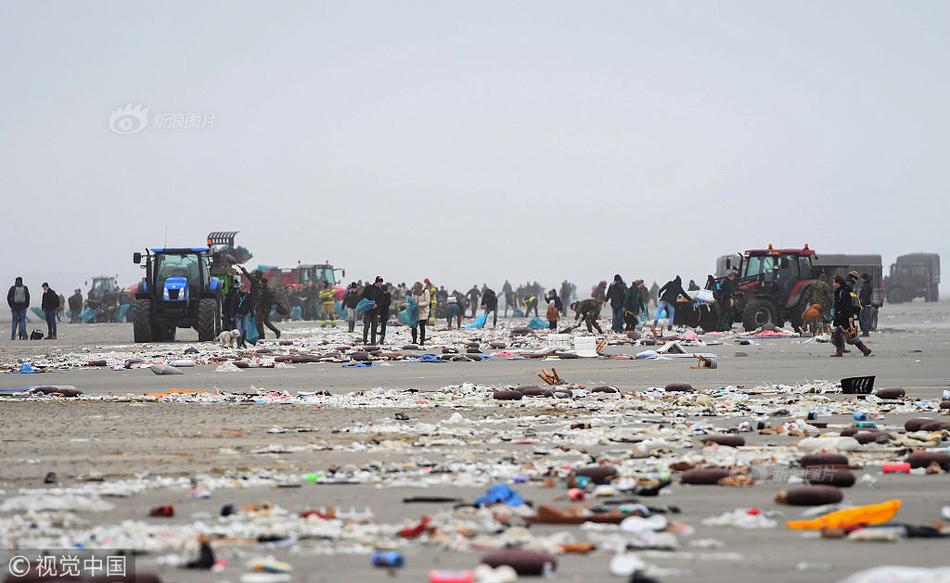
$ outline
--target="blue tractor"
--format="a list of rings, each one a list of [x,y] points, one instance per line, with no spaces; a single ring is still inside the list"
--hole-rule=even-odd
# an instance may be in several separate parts
[[[190,248],[149,248],[144,255],[138,252],[133,254],[133,262],[140,265],[145,258],[145,276],[136,291],[135,298],[131,311],[135,343],[174,341],[177,328],[193,328],[197,331],[199,341],[211,341],[220,333],[222,321],[220,283],[217,277],[212,277],[210,269],[211,255],[208,247]]]

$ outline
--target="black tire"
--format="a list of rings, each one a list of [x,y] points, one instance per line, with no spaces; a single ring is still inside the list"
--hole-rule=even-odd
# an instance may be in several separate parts
[[[211,341],[215,338],[217,305],[217,301],[212,298],[204,298],[199,300],[197,315],[197,322],[195,328],[198,333],[198,338],[199,342],[206,342]]]
[[[152,302],[148,299],[138,299],[134,301],[131,310],[131,316],[133,327],[134,342],[138,343],[153,342],[153,332],[151,322],[151,312]]]
[[[746,332],[750,332],[755,330],[767,323],[772,323],[777,325],[778,317],[777,311],[774,305],[768,300],[756,298],[748,302],[743,311],[742,316],[743,326]]]
[[[878,327],[878,313],[879,311],[877,307],[871,307],[870,309],[872,310],[871,314],[870,327],[872,331],[876,331]]]

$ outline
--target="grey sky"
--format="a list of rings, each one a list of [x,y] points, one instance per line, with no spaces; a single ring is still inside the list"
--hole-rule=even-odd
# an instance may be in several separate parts
[[[130,259],[132,251],[162,244],[167,223],[169,245],[198,245],[212,229],[235,229],[260,262],[285,265],[329,259],[356,278],[379,274],[398,280],[430,278],[451,287],[534,279],[549,285],[570,277],[583,289],[615,273],[661,280],[678,273],[701,282],[721,253],[768,244],[795,246],[807,242],[820,252],[883,253],[887,264],[898,254],[926,249],[950,257],[947,234],[950,127],[950,3],[944,2],[368,2],[30,2],[0,3],[0,192],[7,208],[5,240],[0,253],[0,282],[22,273],[35,288],[46,278],[63,292],[98,272],[119,274],[124,285],[139,277]],[[130,102],[147,106],[152,114],[196,112],[215,116],[211,129],[147,129],[128,136],[109,131],[109,113]]]

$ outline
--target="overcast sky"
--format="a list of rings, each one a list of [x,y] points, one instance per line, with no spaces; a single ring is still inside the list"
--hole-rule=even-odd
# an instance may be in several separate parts
[[[354,278],[379,274],[397,281],[430,278],[451,288],[533,279],[549,285],[568,277],[585,289],[614,273],[663,281],[676,273],[701,282],[721,253],[767,245],[810,246],[822,252],[882,253],[887,264],[900,253],[924,250],[950,256],[947,232],[950,136],[950,7],[948,1],[748,2],[445,2],[48,2],[31,0],[0,3],[0,189],[5,210],[0,282],[21,274],[37,289],[44,278],[65,292],[96,273],[119,273],[122,285],[139,278],[130,254],[147,246],[171,245],[200,245],[210,229],[240,230],[239,242],[256,253],[251,265],[333,261]],[[135,127],[109,114],[128,103],[149,108],[147,127],[133,134],[115,133]]]

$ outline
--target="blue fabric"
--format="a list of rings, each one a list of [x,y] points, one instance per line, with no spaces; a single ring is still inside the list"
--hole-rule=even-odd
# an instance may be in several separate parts
[[[373,309],[376,305],[375,301],[364,298],[359,301],[356,307],[356,313],[360,314],[368,310]]]
[[[436,355],[432,354],[423,354],[416,360],[419,362],[446,362]]]
[[[524,317],[525,315],[524,311],[523,311],[519,308],[514,308],[512,312],[512,317],[518,318],[519,317]]]
[[[79,316],[81,320],[86,323],[90,323],[94,320],[95,316],[95,312],[92,308],[87,307],[80,312]]]
[[[302,321],[302,306],[294,306],[291,311],[291,316],[292,320],[297,321]]]
[[[131,308],[131,304],[120,304],[117,319],[120,322],[129,322],[129,313]]]
[[[41,308],[37,307],[32,307],[31,310],[36,316],[42,320],[45,320],[46,317],[45,313]]]
[[[464,326],[465,329],[476,329],[484,327],[487,321],[488,313],[486,312],[476,318],[473,322]]]
[[[342,368],[371,368],[375,367],[374,363],[358,362],[350,363],[341,365]]]
[[[524,504],[524,499],[519,493],[505,484],[497,484],[490,487],[483,496],[478,498],[473,502],[477,506],[482,506],[492,504],[503,503],[509,506],[519,506]]]
[[[544,320],[536,316],[531,319],[528,323],[527,328],[534,330],[548,328],[549,324]]]
[[[400,322],[409,326],[415,326],[418,320],[418,305],[413,299],[411,295],[406,295],[405,298],[407,302],[407,307],[398,313],[398,318]]]

